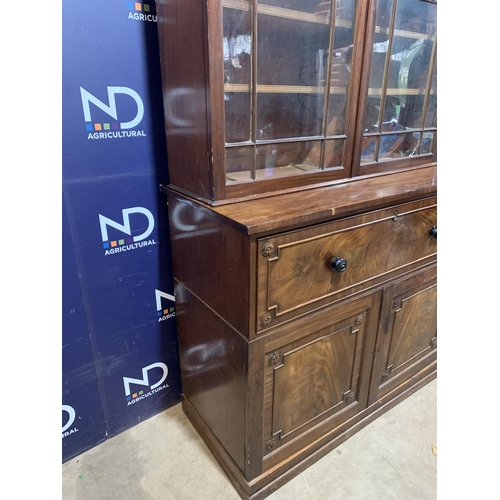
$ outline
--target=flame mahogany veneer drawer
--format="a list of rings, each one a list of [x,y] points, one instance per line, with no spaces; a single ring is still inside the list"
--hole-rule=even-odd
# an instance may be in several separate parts
[[[257,263],[257,333],[261,332],[352,294],[391,279],[397,274],[427,264],[436,258],[437,240],[429,235],[431,228],[437,225],[436,196],[421,201],[403,204],[336,221],[259,239]],[[335,258],[340,264],[337,271],[331,267]]]

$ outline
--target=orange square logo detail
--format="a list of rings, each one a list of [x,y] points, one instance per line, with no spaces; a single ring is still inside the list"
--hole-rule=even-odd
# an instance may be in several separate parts
[[[142,11],[142,4],[140,3],[135,3],[135,9],[140,11],[141,9]]]
[[[101,124],[95,124],[95,130],[102,130]]]
[[[117,246],[117,242],[115,241],[111,241],[111,247],[115,247]]]
[[[132,396],[133,399],[137,397],[137,393],[134,393]]]

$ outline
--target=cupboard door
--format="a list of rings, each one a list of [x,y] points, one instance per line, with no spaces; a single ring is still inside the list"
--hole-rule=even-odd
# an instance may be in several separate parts
[[[370,390],[369,405],[386,395],[437,358],[437,288],[436,265],[418,274],[390,286],[384,289],[380,317],[380,326],[378,334],[372,379]]]
[[[242,184],[309,175],[321,177],[308,183],[348,177],[351,163],[361,59],[363,23],[367,0],[254,0],[222,0],[222,43],[224,63],[224,133],[226,156],[226,185],[236,192]]]
[[[309,443],[342,424],[367,406],[368,387],[377,320],[379,294],[374,294],[315,315],[307,320],[290,325],[273,335],[274,340],[267,341],[264,361],[264,455],[276,453],[282,458],[300,450]]]

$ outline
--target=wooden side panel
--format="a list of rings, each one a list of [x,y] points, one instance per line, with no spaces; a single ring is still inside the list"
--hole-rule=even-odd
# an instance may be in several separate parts
[[[206,93],[207,85],[205,51],[207,37],[206,30],[206,2],[199,0],[185,0],[179,1],[157,0],[157,13],[166,134],[170,184],[208,199],[212,197],[212,183],[209,138],[207,134],[208,112]]]
[[[378,335],[377,346],[370,392],[370,404],[381,398],[422,368],[436,359],[437,353],[437,290],[436,267],[434,266],[416,275],[392,285],[384,289],[381,311],[381,323]]]
[[[205,211],[197,209],[195,204],[180,201],[169,195],[168,204],[174,276],[178,281],[242,334],[248,336],[249,328],[250,272],[249,237],[211,216]]]
[[[191,294],[181,285],[176,283],[175,287],[178,333],[183,395],[196,410],[241,471],[245,470],[245,370],[247,354],[247,344],[245,340]]]

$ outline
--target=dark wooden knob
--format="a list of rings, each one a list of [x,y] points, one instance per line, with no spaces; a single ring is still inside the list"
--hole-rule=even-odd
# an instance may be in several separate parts
[[[335,257],[332,261],[331,265],[331,269],[336,272],[341,273],[345,271],[347,267],[347,262],[346,260],[339,257]]]
[[[437,241],[437,226],[432,226],[430,230],[429,235],[430,237],[436,239]]]

